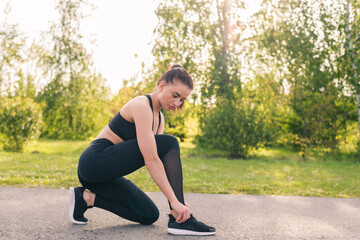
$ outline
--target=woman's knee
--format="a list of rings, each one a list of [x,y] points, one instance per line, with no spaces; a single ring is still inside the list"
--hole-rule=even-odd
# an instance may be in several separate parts
[[[141,224],[146,225],[150,225],[158,220],[159,216],[159,211],[157,207],[156,207],[152,209],[151,213],[146,215],[147,216],[143,216],[143,218],[140,222]]]
[[[97,173],[89,170],[90,169],[85,169],[80,166],[78,166],[78,178],[81,183],[85,182],[88,183],[92,184],[93,183],[99,183]]]
[[[176,137],[166,134],[162,134],[164,135],[156,135],[155,137],[157,145],[159,156],[163,155],[170,151],[170,150],[175,149],[179,150],[179,143]]]

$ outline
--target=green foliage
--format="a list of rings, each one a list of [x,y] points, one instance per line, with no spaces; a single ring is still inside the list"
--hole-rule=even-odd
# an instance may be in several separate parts
[[[193,93],[189,98],[189,106],[194,106],[194,102],[198,104],[198,97],[199,89],[208,71],[206,64],[209,60],[202,57],[209,52],[209,41],[206,40],[206,35],[210,36],[209,31],[209,17],[211,13],[211,1],[205,0],[195,0],[187,1],[180,0],[176,1],[160,1],[155,12],[158,18],[158,24],[155,30],[155,42],[152,51],[154,58],[153,66],[148,78],[151,79],[149,86],[155,87],[155,82],[172,64],[177,63],[181,64],[190,74],[194,81],[194,89]],[[182,140],[188,136],[188,128],[184,125],[190,116],[187,112],[191,109],[188,108],[180,113],[174,114],[164,111],[165,120],[165,132],[173,135]]]
[[[158,24],[155,30],[155,42],[152,52],[155,59],[153,65],[155,74],[154,79],[158,79],[163,72],[173,63],[178,63],[183,65],[196,81],[203,81],[206,68],[203,62],[208,60],[201,58],[208,51],[208,41],[204,41],[209,31],[209,17],[211,13],[211,1],[207,0],[192,0],[190,1],[179,0],[171,2],[165,1],[160,1],[155,12],[158,18]]]
[[[141,86],[141,84],[136,84],[135,80],[137,80],[135,78],[131,78],[128,80],[123,79],[122,87],[118,90],[118,93],[111,99],[110,106],[110,111],[112,115],[115,115],[126,103],[132,99],[137,96],[146,94],[146,92],[144,92],[144,86]]]
[[[42,118],[41,109],[39,105],[35,103],[31,98],[25,98],[16,97],[14,98],[2,98],[0,104],[0,141],[3,145],[4,151],[22,151],[25,143],[27,143],[31,139],[38,137],[42,124]]]
[[[165,122],[164,133],[172,135],[178,138],[179,141],[183,142],[188,136],[188,130],[186,124],[185,126],[185,122],[188,116],[187,112],[185,111],[188,111],[184,109],[181,112],[177,112],[173,113],[169,111],[163,111]]]
[[[200,133],[199,141],[203,146],[225,151],[233,157],[246,157],[251,148],[261,145],[272,146],[276,143],[295,146],[304,156],[311,153],[311,148],[325,147],[337,152],[343,141],[351,141],[352,145],[360,144],[353,135],[360,133],[354,129],[357,117],[355,96],[360,94],[359,76],[360,50],[359,28],[360,24],[360,2],[353,0],[335,0],[323,1],[307,0],[276,1],[264,0],[260,11],[254,15],[249,31],[252,35],[248,37],[245,31],[247,27],[241,20],[243,1],[178,0],[170,1],[160,0],[156,12],[158,24],[154,32],[153,62],[146,70],[143,64],[138,83],[135,78],[126,80],[116,96],[112,97],[103,77],[95,71],[91,56],[83,45],[84,39],[80,32],[80,23],[83,18],[82,10],[87,6],[87,0],[58,0],[56,8],[60,17],[51,27],[47,39],[28,48],[25,37],[19,32],[16,25],[7,24],[7,11],[0,27],[0,96],[32,98],[41,105],[45,125],[40,136],[44,138],[71,139],[87,139],[97,133],[124,104],[134,97],[153,91],[158,78],[173,63],[183,64],[195,80],[195,88],[184,111],[174,115],[164,111],[166,122],[165,133],[173,134],[181,140]],[[38,89],[35,83],[41,80],[49,80],[44,88]]]
[[[250,102],[256,102],[258,111],[262,116],[262,120],[264,124],[264,134],[265,140],[264,144],[267,146],[272,146],[276,144],[278,139],[281,135],[281,127],[286,110],[287,110],[284,103],[287,101],[286,96],[283,92],[283,88],[281,82],[278,81],[276,77],[276,71],[266,72],[260,67],[256,69],[254,77],[249,81],[243,85],[242,90],[242,96]]]
[[[16,82],[15,88],[15,92],[14,96],[23,97],[34,99],[36,98],[36,87],[34,81],[34,77],[29,74],[24,74],[23,70],[21,69],[20,69],[17,74],[18,79]]]
[[[281,121],[285,131],[284,136],[293,144],[300,147],[304,158],[310,144],[321,144],[334,148],[338,146],[337,136],[342,133],[348,122],[354,121],[351,99],[348,95],[343,79],[346,78],[346,72],[342,66],[343,45],[344,41],[339,32],[334,32],[338,26],[335,19],[339,20],[343,14],[341,4],[335,1],[320,2],[314,1],[294,0],[290,1],[278,1],[275,5],[270,1],[264,1],[262,9],[256,15],[253,28],[257,33],[255,37],[259,49],[257,57],[258,61],[264,66],[275,69],[278,73],[276,77],[283,86],[289,89],[287,100],[282,103],[286,111]]]
[[[238,98],[236,102],[226,100],[219,102],[215,108],[205,113],[203,125],[200,125],[202,133],[198,138],[199,145],[206,148],[213,148],[228,152],[231,158],[247,158],[250,150],[255,149],[265,142],[266,138],[264,117],[259,110],[257,103],[242,98]]]
[[[83,17],[81,9],[84,5],[84,1],[59,0],[57,6],[60,16],[58,23],[54,23],[49,31],[52,41],[43,53],[40,61],[50,77],[50,81],[40,93],[37,100],[42,103],[45,127],[40,137],[60,139],[84,139],[88,138],[97,132],[109,119],[111,115],[106,107],[110,100],[109,94],[109,89],[104,85],[105,79],[93,70],[93,64],[90,56],[81,42],[82,36],[79,29],[80,21]]]
[[[54,85],[48,85],[46,90],[40,97],[40,101],[45,102],[44,107],[44,121],[46,125],[42,132],[42,137],[57,139],[87,139],[100,130],[100,128],[104,126],[111,116],[107,107],[109,101],[104,93],[106,90],[97,86],[101,85],[101,77],[93,77],[89,79],[79,78],[76,80],[77,85],[72,85],[72,89],[65,87],[60,92],[58,87],[50,88]]]
[[[293,134],[291,142],[294,146],[301,146],[301,140],[296,136],[302,136],[304,131],[303,122],[306,122],[305,130],[307,134],[305,140],[308,145],[319,145],[336,149],[339,144],[338,139],[346,134],[346,125],[352,122],[356,121],[356,113],[354,110],[354,100],[350,97],[344,96],[340,97],[336,96],[338,90],[333,86],[328,86],[324,92],[313,92],[308,93],[308,96],[304,97],[304,104],[307,111],[303,120],[299,110],[295,110],[289,109],[288,114],[284,117],[287,119],[283,122],[284,132],[289,134]]]
[[[174,112],[166,111],[163,112],[165,119],[165,126],[164,133],[166,134],[170,134],[176,137],[182,142],[187,138],[189,137],[190,132],[190,128],[188,124],[187,125],[187,121],[191,121],[191,116],[194,112],[195,107],[193,103],[185,102],[185,104],[182,110]]]
[[[198,139],[200,145],[226,151],[230,157],[237,158],[246,158],[250,149],[255,148],[264,141],[264,124],[259,117],[259,113],[256,102],[248,101],[241,95],[242,85],[240,74],[242,67],[240,57],[242,54],[242,46],[244,42],[242,37],[244,27],[240,18],[240,11],[243,7],[243,1],[225,1],[217,1],[215,6],[217,11],[210,14],[208,19],[216,19],[204,25],[209,31],[204,40],[208,42],[209,48],[208,75],[201,87],[201,100],[203,108],[200,114],[200,122],[201,134]],[[211,107],[215,101],[215,108]]]
[[[224,0],[222,1],[217,1],[211,6],[216,8],[216,12],[212,11],[209,15],[209,23],[203,25],[208,29],[204,41],[208,42],[209,48],[209,60],[207,64],[208,71],[206,72],[209,76],[205,79],[201,89],[201,100],[203,105],[206,106],[215,99],[221,99],[223,98],[232,99],[234,95],[241,92],[241,87],[242,83],[240,77],[240,73],[243,68],[241,60],[244,52],[244,33],[245,27],[241,19],[241,11],[244,7],[244,1],[236,1]]]
[[[190,72],[196,82],[193,97],[193,101],[198,104],[201,96],[201,105],[203,107],[200,120],[202,128],[206,133],[204,138],[212,138],[207,140],[213,143],[217,141],[216,137],[219,135],[227,135],[229,139],[238,134],[236,131],[228,131],[231,124],[227,126],[219,125],[215,135],[210,133],[213,128],[211,114],[204,114],[208,112],[214,112],[215,118],[228,117],[219,115],[223,111],[210,108],[209,105],[214,98],[219,101],[225,101],[233,98],[233,95],[240,91],[239,64],[238,51],[241,41],[239,41],[243,28],[241,25],[239,8],[242,8],[242,1],[231,2],[227,0],[214,2],[205,0],[199,1],[183,1],[179,0],[170,2],[166,1],[161,1],[158,6],[156,13],[159,19],[159,23],[156,29],[157,36],[153,51],[156,60],[154,66],[163,71],[172,62],[180,62]],[[169,130],[180,136],[184,123],[179,118],[169,117]],[[231,150],[230,155],[238,155],[238,150]],[[233,149],[233,144],[225,149]],[[229,114],[233,115],[228,110],[225,115]],[[233,23],[230,28],[230,21]],[[226,145],[229,141],[223,144]]]
[[[353,0],[347,0],[343,2],[343,13],[339,21],[338,30],[344,40],[342,60],[342,66],[347,73],[344,78],[350,87],[350,91],[354,94],[360,94],[360,39],[359,35],[360,27],[360,5],[359,1]],[[359,120],[360,122],[360,115]]]
[[[21,75],[21,64],[25,63],[24,57],[25,39],[19,31],[16,24],[9,24],[7,21],[7,17],[10,12],[10,6],[9,3],[6,7],[3,15],[4,19],[0,19],[1,24],[0,27],[0,96],[5,95],[11,98],[11,93],[14,92],[13,80],[17,78],[20,73]]]
[[[340,33],[346,40],[344,45],[343,52],[342,60],[341,64],[347,73],[344,77],[349,86],[351,92],[355,97],[357,102],[358,124],[358,152],[360,152],[360,68],[359,70],[360,62],[360,37],[359,33],[360,27],[360,5],[359,1],[353,0],[347,0],[345,9],[346,13],[341,16],[340,20],[339,29]]]

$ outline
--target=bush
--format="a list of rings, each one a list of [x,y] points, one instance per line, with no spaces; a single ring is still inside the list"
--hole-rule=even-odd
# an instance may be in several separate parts
[[[38,137],[42,123],[42,118],[41,109],[39,105],[35,103],[31,98],[25,98],[15,97],[13,98],[2,98],[0,104],[0,143],[2,143],[5,151],[11,151],[15,152],[22,151],[25,143],[29,140]]]
[[[260,111],[257,108],[257,104],[245,101],[241,99],[236,102],[227,100],[222,100],[222,102],[217,104],[216,108],[209,110],[205,114],[201,126],[202,134],[197,138],[198,142],[201,147],[217,149],[218,150],[226,151],[231,158],[247,158],[250,150],[258,147],[266,141],[265,123]]]

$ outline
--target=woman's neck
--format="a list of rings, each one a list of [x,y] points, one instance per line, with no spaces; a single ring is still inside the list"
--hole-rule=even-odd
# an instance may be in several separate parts
[[[162,107],[159,100],[159,95],[158,97],[159,93],[157,89],[156,91],[150,94],[149,94],[152,100],[153,106],[153,108],[154,112],[158,113],[161,109]]]

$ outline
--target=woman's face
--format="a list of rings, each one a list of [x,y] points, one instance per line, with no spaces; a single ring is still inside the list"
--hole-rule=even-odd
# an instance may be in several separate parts
[[[179,107],[182,103],[190,94],[192,90],[189,87],[178,80],[174,80],[174,83],[169,83],[167,84],[163,81],[159,83],[160,94],[159,95],[159,100],[162,107],[166,110],[170,110]]]

